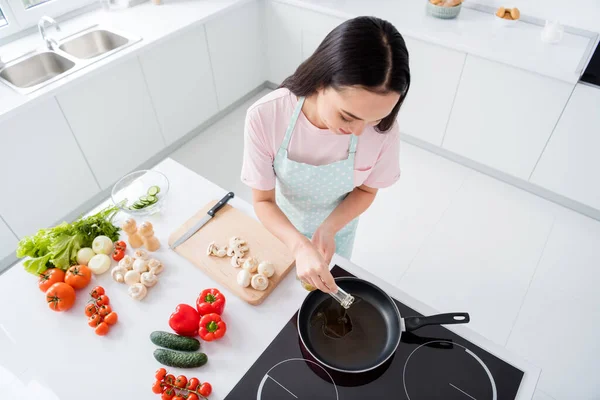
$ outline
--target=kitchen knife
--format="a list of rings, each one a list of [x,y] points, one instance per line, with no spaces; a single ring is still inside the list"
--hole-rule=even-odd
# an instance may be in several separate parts
[[[231,199],[235,196],[233,192],[230,192],[226,195],[208,211],[206,215],[186,232],[170,246],[171,249],[175,249],[178,246],[183,243],[196,233],[200,229],[209,221],[213,218],[216,213]]]

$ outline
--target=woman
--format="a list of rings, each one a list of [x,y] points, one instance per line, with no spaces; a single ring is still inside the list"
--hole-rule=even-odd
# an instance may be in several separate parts
[[[409,57],[403,38],[390,23],[373,17],[359,17],[345,22],[330,32],[317,49],[278,89],[265,96],[249,108],[246,118],[242,180],[253,189],[253,203],[256,214],[266,228],[288,246],[295,256],[297,275],[303,282],[326,292],[337,292],[337,287],[328,267],[334,252],[350,259],[359,216],[372,204],[378,189],[390,186],[399,179],[399,134],[396,118],[410,86]]]

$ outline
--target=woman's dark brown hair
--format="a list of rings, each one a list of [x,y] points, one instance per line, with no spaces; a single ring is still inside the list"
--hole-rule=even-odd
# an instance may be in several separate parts
[[[383,119],[376,127],[379,132],[387,132],[393,125],[410,86],[409,54],[402,36],[390,22],[374,17],[358,17],[344,22],[330,32],[311,56],[300,65],[294,73],[286,79],[280,86],[288,89],[297,96],[309,96],[321,88],[331,87],[337,90],[350,86],[358,86],[370,91],[383,94],[393,92],[400,93],[400,99],[390,114]]]

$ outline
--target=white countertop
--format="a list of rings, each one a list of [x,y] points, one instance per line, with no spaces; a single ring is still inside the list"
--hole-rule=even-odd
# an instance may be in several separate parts
[[[590,40],[584,36],[565,33],[561,42],[553,45],[544,43],[539,39],[542,27],[520,21],[512,27],[501,27],[494,15],[470,9],[464,6],[456,19],[444,20],[432,17],[426,14],[425,0],[411,1],[368,0],[274,0],[276,1],[310,9],[345,19],[363,15],[372,15],[389,20],[403,34],[414,38],[527,70],[536,73],[575,84],[581,75],[582,60],[585,56]]]
[[[96,400],[132,398],[154,400],[160,397],[151,391],[155,371],[162,366],[151,356],[155,347],[148,338],[153,330],[170,331],[167,319],[178,303],[193,304],[199,292],[204,288],[215,287],[222,289],[227,297],[227,304],[223,316],[228,326],[225,337],[219,341],[209,343],[201,342],[209,360],[205,366],[190,370],[166,369],[176,375],[182,373],[189,378],[194,376],[213,385],[212,400],[223,399],[275,337],[299,307],[306,294],[291,272],[260,306],[250,306],[219,286],[210,278],[186,260],[164,247],[170,233],[206,203],[220,198],[227,192],[170,159],[166,159],[155,168],[168,176],[171,186],[165,209],[160,215],[149,218],[163,247],[153,255],[166,265],[157,285],[150,289],[146,298],[139,302],[128,297],[125,285],[111,281],[110,272],[94,278],[89,287],[79,292],[75,306],[67,312],[57,313],[50,310],[45,303],[43,294],[37,287],[37,278],[24,271],[19,263],[0,276],[0,394],[7,399],[34,398],[42,400],[76,400],[85,392],[85,398]],[[88,290],[97,283],[104,287],[114,309],[119,315],[119,321],[105,337],[95,336],[83,312]],[[540,373],[539,369],[474,333],[466,326],[455,325],[448,328],[524,371],[525,375],[520,388],[518,399],[531,399]],[[425,315],[437,312],[345,260],[337,257],[333,261],[350,272],[379,286],[398,300]],[[235,198],[232,205],[255,217],[251,204]],[[98,207],[107,206],[108,200]],[[119,214],[117,221],[125,218]],[[439,310],[445,312],[457,310]]]

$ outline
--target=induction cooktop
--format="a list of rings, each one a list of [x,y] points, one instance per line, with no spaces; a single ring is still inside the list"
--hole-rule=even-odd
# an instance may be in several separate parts
[[[442,326],[426,326],[416,331],[402,334],[401,342],[393,356],[387,362],[373,370],[360,374],[344,373],[326,368],[310,355],[303,346],[297,331],[297,311],[271,343],[227,396],[226,400],[250,399],[267,400],[321,399],[326,400],[390,399],[411,400],[431,399],[466,400],[502,400],[515,398],[524,375],[523,371],[518,369]],[[423,316],[394,299],[402,316]],[[331,270],[334,277],[354,276],[337,265]]]

